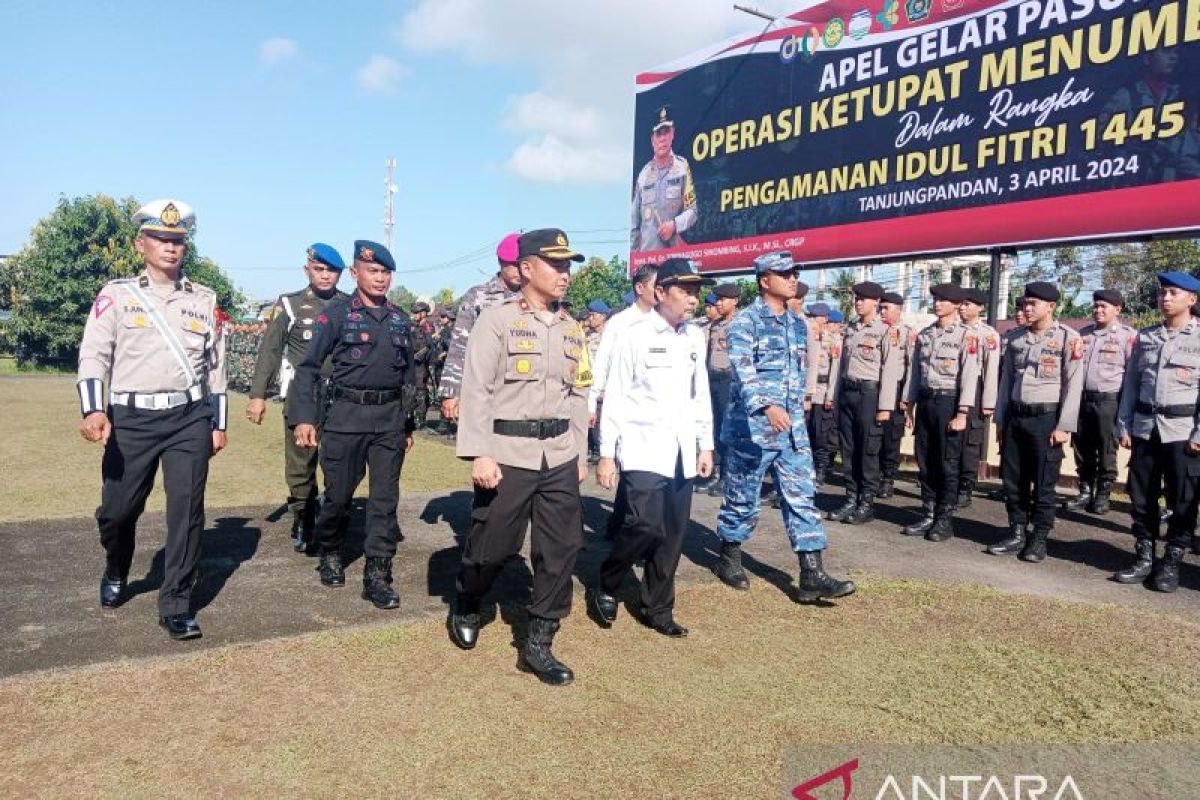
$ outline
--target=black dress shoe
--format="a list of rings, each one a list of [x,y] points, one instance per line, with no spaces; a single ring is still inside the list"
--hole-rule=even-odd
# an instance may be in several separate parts
[[[685,638],[688,634],[688,629],[680,625],[672,619],[668,619],[664,621],[648,623],[652,630],[670,638]]]
[[[187,640],[201,637],[202,633],[193,615],[185,613],[160,617],[160,624],[167,632],[170,637],[175,640]]]
[[[101,579],[99,592],[100,596],[100,603],[102,607],[112,609],[116,608],[121,604],[122,598],[126,583],[124,578],[113,578],[106,574]]]
[[[618,604],[614,596],[597,587],[587,592],[587,600],[589,607],[603,623],[610,625],[616,620],[618,613]]]

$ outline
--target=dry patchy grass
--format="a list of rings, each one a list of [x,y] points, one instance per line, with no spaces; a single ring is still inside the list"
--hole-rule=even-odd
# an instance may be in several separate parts
[[[21,376],[0,378],[0,404],[7,410],[4,451],[4,481],[0,483],[0,522],[78,517],[92,515],[99,501],[101,446],[85,443],[78,434],[79,411],[72,377]],[[228,508],[280,502],[284,498],[282,405],[270,402],[263,426],[252,426],[244,417],[245,395],[230,395],[230,446],[212,461],[206,501],[210,508]],[[403,471],[402,485],[406,491],[423,492],[466,486],[469,482],[469,468],[455,458],[449,440],[421,435]],[[154,512],[165,508],[161,486],[157,486],[146,506]],[[365,480],[359,494],[365,497]]]
[[[1187,678],[1200,658],[1200,627],[1193,622],[1121,609],[1009,596],[982,589],[875,580],[837,608],[798,607],[765,585],[740,595],[714,585],[687,588],[679,594],[679,617],[693,628],[689,640],[667,641],[622,616],[612,631],[599,630],[576,607],[555,648],[579,673],[575,686],[551,689],[516,671],[509,627],[499,620],[485,629],[479,648],[466,654],[451,647],[438,620],[283,640],[185,657],[14,679],[0,684],[0,750],[7,755],[0,795],[155,797],[184,791],[193,796],[591,797],[739,797],[780,795],[784,747],[820,743],[1036,743],[1193,742],[1200,733],[1200,695]]]

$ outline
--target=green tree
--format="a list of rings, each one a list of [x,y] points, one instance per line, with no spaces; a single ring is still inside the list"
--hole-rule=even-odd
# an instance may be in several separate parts
[[[406,311],[411,311],[412,306],[417,300],[417,296],[406,287],[398,284],[393,286],[388,294],[388,298],[393,304]]]
[[[142,270],[142,262],[133,245],[137,233],[131,217],[140,205],[133,197],[119,200],[103,195],[60,200],[55,210],[36,224],[29,243],[6,263],[13,315],[9,331],[19,363],[67,362],[75,358],[88,310],[103,284],[115,278],[135,276]],[[242,296],[214,262],[197,254],[194,245],[189,247],[183,272],[217,292],[221,308],[234,309]]]
[[[857,281],[854,271],[850,269],[842,269],[835,275],[833,284],[829,290],[833,294],[833,299],[847,322],[853,317],[853,306],[854,298],[851,289]]]
[[[601,258],[593,257],[573,275],[565,298],[571,302],[574,309],[580,310],[593,300],[601,300],[615,308],[622,305],[621,296],[631,289],[627,262],[614,255],[607,263]]]
[[[440,290],[434,295],[433,300],[437,310],[454,307],[458,304],[453,288],[447,287]]]

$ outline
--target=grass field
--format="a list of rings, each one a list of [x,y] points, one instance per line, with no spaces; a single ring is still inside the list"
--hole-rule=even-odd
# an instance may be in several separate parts
[[[738,595],[714,584],[682,590],[678,616],[693,628],[688,640],[668,641],[622,616],[612,631],[600,630],[585,618],[578,603],[555,648],[579,675],[573,687],[551,688],[515,671],[509,626],[499,621],[485,628],[479,649],[465,654],[451,647],[439,620],[234,647],[201,655],[21,678],[0,683],[1,796],[188,796],[593,797],[781,797],[782,748],[803,743],[1030,743],[1194,742],[1200,735],[1200,697],[1190,677],[1200,659],[1200,625],[1121,609],[1000,595],[989,590],[874,580],[837,608],[798,607],[768,587]]]
[[[77,517],[93,514],[99,501],[101,446],[85,442],[78,434],[79,412],[73,376],[0,376],[0,406],[10,411],[4,442],[4,481],[0,483],[0,522]],[[286,494],[282,473],[283,455],[282,405],[270,402],[263,426],[252,426],[244,417],[245,395],[230,395],[230,445],[212,461],[206,503],[211,508],[257,505],[281,502]],[[455,458],[450,440],[420,435],[403,472],[402,485],[406,491],[419,492],[461,487],[469,484],[469,467]],[[156,487],[146,508],[159,511],[165,506],[161,487]]]

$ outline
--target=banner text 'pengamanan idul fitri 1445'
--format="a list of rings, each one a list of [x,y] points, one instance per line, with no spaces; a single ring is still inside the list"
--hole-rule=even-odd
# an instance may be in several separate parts
[[[673,255],[692,258],[704,272],[744,269],[761,253],[785,249],[806,264],[886,259],[925,254],[1200,230],[1200,58],[1200,0],[826,0],[779,20],[762,35],[738,38],[637,77],[634,177],[631,208],[631,267]]]

